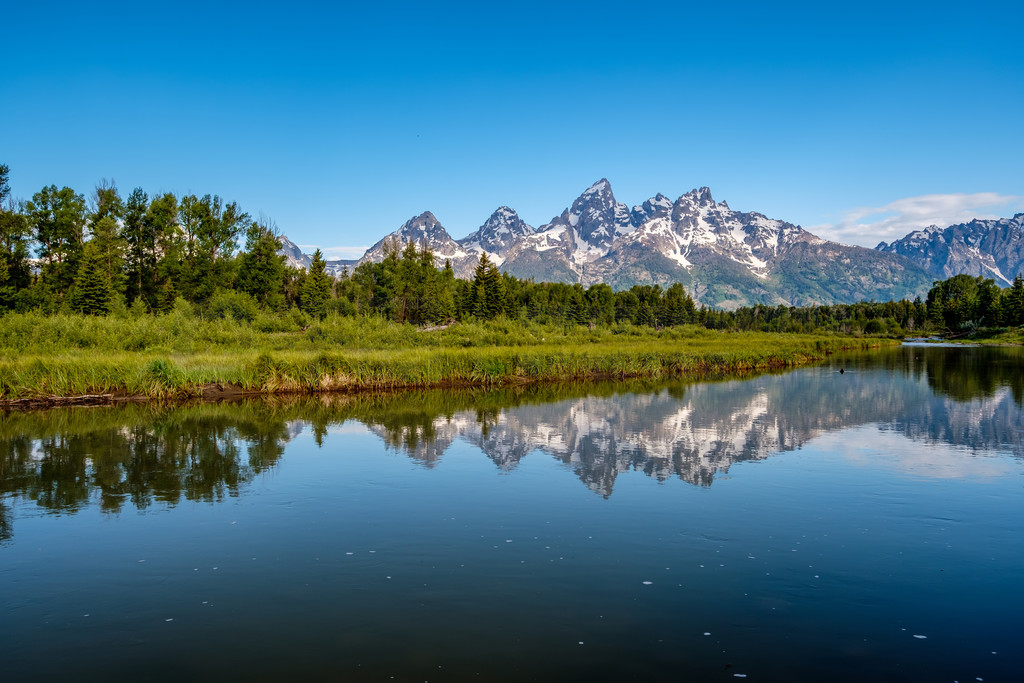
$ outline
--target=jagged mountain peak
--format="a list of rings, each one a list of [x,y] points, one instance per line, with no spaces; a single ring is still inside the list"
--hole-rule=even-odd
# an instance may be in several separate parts
[[[1016,274],[1024,269],[1024,213],[1017,213],[1013,218],[977,219],[943,228],[932,226],[914,231],[890,243],[882,242],[875,248],[880,251],[901,255],[924,267],[936,279],[944,279],[960,274],[991,278],[1003,286],[1010,284]]]
[[[425,211],[417,216],[411,218],[403,225],[403,229],[407,226],[411,228],[421,226],[439,226],[440,223],[433,213],[429,211]]]
[[[477,230],[466,237],[457,242],[471,252],[484,251],[491,255],[503,256],[513,244],[525,236],[534,234],[535,229],[520,218],[515,210],[507,206],[500,206],[491,215]]]
[[[506,225],[522,223],[521,219],[516,211],[510,207],[503,205],[494,210],[482,226],[495,225]]]
[[[642,204],[634,206],[630,213],[632,223],[636,226],[642,225],[651,219],[657,216],[668,215],[673,210],[673,203],[671,199],[659,192],[655,196],[645,200]]]
[[[389,252],[392,244],[400,249],[409,244],[425,245],[433,251],[436,264],[443,265],[446,259],[455,262],[467,259],[468,255],[465,251],[451,236],[432,212],[426,211],[407,220],[399,229],[380,240],[369,249],[358,262],[381,261]]]
[[[693,189],[680,197],[680,200],[687,200],[700,206],[715,205],[716,203],[712,196],[710,188],[706,186]]]
[[[572,228],[581,240],[592,248],[604,253],[617,236],[630,232],[634,226],[627,206],[616,201],[610,183],[603,178],[588,188],[558,217],[547,225],[551,226],[558,223],[567,224]]]
[[[500,205],[474,233],[454,241],[432,212],[423,211],[369,249],[359,262],[382,260],[393,245],[424,244],[433,251],[439,266],[449,260],[458,277],[470,277],[482,250],[504,271],[521,278],[588,284],[604,282],[619,290],[637,284],[684,284],[698,302],[726,308],[757,303],[795,305],[909,297],[925,292],[933,279],[921,268],[922,258],[942,267],[958,268],[977,252],[985,254],[998,247],[1008,255],[1003,259],[980,258],[979,267],[1002,283],[1013,277],[1024,254],[1024,213],[994,221],[979,220],[945,228],[931,227],[914,232],[923,250],[919,257],[900,251],[906,258],[880,252],[896,250],[893,245],[879,244],[879,251],[844,246],[823,240],[795,225],[757,213],[732,210],[725,201],[715,201],[709,186],[699,186],[673,200],[660,192],[630,209],[617,201],[607,178],[601,178],[585,189],[559,214],[537,230],[525,223],[511,207]],[[933,256],[945,248],[939,242],[956,242],[963,257],[950,258]],[[302,255],[292,244],[293,261]]]

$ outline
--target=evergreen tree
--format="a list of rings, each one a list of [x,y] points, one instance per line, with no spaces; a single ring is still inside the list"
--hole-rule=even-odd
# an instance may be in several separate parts
[[[693,322],[696,312],[694,303],[681,284],[675,283],[666,290],[663,303],[661,320],[666,325],[678,325]]]
[[[0,291],[0,309],[13,308],[17,292],[26,289],[31,281],[31,269],[29,261],[29,244],[31,229],[26,216],[16,206],[10,196],[8,181],[8,166],[0,163]]]
[[[8,309],[13,307],[14,300],[15,288],[10,283],[8,261],[4,254],[0,254],[0,310]]]
[[[310,315],[321,318],[326,315],[326,305],[331,295],[331,285],[330,278],[325,271],[326,264],[321,252],[318,248],[313,256],[312,262],[301,291],[301,308]]]
[[[489,320],[505,312],[505,289],[501,274],[485,252],[481,252],[480,259],[474,273],[471,291],[472,295],[471,309],[474,316],[480,319]]]
[[[120,234],[120,229],[115,219],[110,215],[106,215],[94,224],[92,230],[93,235],[90,243],[101,259],[105,277],[110,286],[112,293],[116,295],[123,294],[124,281],[123,274],[123,262],[124,242]]]
[[[110,284],[104,271],[105,264],[103,254],[99,251],[95,242],[91,241],[85,247],[77,276],[74,283],[74,287],[70,295],[70,304],[74,310],[93,315],[106,315],[109,311],[112,298]]]
[[[151,305],[158,310],[170,311],[180,293],[177,284],[181,276],[184,253],[184,236],[178,221],[179,207],[177,197],[170,192],[152,198],[145,216],[145,229],[154,241],[154,253],[156,260],[153,280],[149,283],[144,283],[143,288],[150,301]]]
[[[640,305],[640,301],[635,292],[631,291],[621,291],[616,293],[615,302],[615,320],[621,322],[636,322]]]
[[[240,257],[237,285],[238,289],[249,294],[260,304],[273,308],[280,308],[284,301],[285,264],[286,258],[278,253],[281,248],[281,243],[274,229],[265,221],[252,223],[247,231],[246,249]]]
[[[639,305],[634,323],[638,325],[643,325],[653,327],[656,325],[656,319],[652,308],[648,301],[644,300]]]
[[[129,302],[141,298],[151,307],[154,302],[152,297],[156,263],[155,252],[155,241],[151,223],[145,219],[149,203],[148,195],[140,188],[135,188],[129,196],[124,208],[122,235],[125,244],[126,296]]]
[[[1024,279],[1019,272],[1013,282],[1012,286],[1003,293],[1000,300],[1000,318],[1001,324],[1008,326],[1017,326],[1024,325]]]
[[[576,283],[572,288],[568,303],[568,311],[567,322],[578,324],[585,324],[588,319],[587,315],[588,309],[582,285]]]

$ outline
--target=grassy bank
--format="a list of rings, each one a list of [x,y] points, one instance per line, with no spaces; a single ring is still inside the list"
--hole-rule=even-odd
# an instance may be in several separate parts
[[[718,332],[691,325],[658,330],[629,325],[596,328],[547,326],[515,320],[457,324],[442,330],[429,331],[376,319],[336,317],[307,326],[280,318],[244,323],[228,320],[207,321],[177,310],[169,315],[133,319],[72,316],[9,315],[0,318],[0,398],[8,401],[21,398],[99,394],[151,397],[191,397],[230,387],[239,391],[264,393],[315,392],[443,386],[498,386],[542,381],[640,377],[653,378],[795,366],[822,359],[832,352],[896,343],[890,340],[831,336]]]

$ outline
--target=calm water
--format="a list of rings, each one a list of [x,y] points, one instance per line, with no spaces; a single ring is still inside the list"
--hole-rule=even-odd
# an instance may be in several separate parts
[[[172,407],[136,406],[0,415],[0,669],[4,680],[476,680],[1010,681],[1022,679],[1024,622],[1024,357],[1019,349],[906,348],[834,360],[830,365],[750,378],[686,383],[564,386],[506,392],[433,393]]]

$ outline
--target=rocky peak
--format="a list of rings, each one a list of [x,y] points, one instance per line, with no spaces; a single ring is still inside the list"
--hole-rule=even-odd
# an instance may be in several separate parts
[[[293,267],[307,269],[311,265],[312,259],[310,255],[303,253],[299,246],[292,242],[287,236],[281,235],[279,239],[282,247],[278,253],[282,254],[286,257],[288,265]]]
[[[705,186],[698,189],[694,189],[681,196],[677,202],[684,202],[699,207],[712,207],[716,205],[709,188]]]
[[[548,225],[553,227],[558,222],[572,227],[583,241],[592,246],[606,249],[617,236],[631,231],[633,226],[628,209],[625,204],[616,202],[610,183],[603,178],[592,185],[577,198],[571,206]]]
[[[505,205],[497,208],[486,221],[473,233],[458,241],[465,249],[480,249],[492,254],[503,255],[518,240],[524,236],[534,234],[534,228],[523,221],[518,215],[516,211]]]
[[[882,242],[875,248],[880,251],[898,254],[908,258],[925,269],[937,279],[944,279],[961,273],[993,279],[1004,286],[1012,282],[1014,275],[1024,269],[1024,214],[1016,214],[1013,218],[977,219],[943,228],[932,226],[918,230],[890,243]]]
[[[400,249],[411,243],[418,246],[424,244],[434,252],[435,260],[442,264],[446,258],[459,258],[465,255],[460,246],[456,243],[430,210],[425,212],[406,221],[399,229],[383,238],[370,248],[358,262],[381,261],[389,250],[390,245],[395,245]]]
[[[422,236],[428,238],[438,236],[442,233],[444,237],[449,237],[446,231],[437,219],[429,210],[421,214],[406,221],[398,231],[403,234]]]
[[[667,216],[672,212],[673,203],[669,198],[659,192],[653,197],[646,200],[640,205],[634,206],[630,214],[633,225],[638,226],[642,225],[654,217]]]

